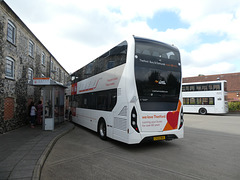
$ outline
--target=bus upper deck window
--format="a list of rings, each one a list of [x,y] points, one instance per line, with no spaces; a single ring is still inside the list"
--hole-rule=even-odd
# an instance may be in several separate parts
[[[178,60],[177,59],[175,55],[170,55],[170,59],[174,60]]]

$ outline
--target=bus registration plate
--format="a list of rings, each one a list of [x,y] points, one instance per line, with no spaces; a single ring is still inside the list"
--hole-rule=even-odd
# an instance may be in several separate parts
[[[154,141],[165,140],[165,136],[156,136],[158,137],[153,137],[153,139]]]

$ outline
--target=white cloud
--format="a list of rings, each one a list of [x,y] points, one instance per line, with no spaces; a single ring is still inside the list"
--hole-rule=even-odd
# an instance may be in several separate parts
[[[206,33],[210,34],[217,33],[224,33],[228,32],[228,28],[232,22],[233,15],[229,13],[224,13],[219,14],[216,14],[210,15],[196,22],[192,23],[191,29],[196,33]]]
[[[223,72],[228,73],[232,73],[235,68],[233,64],[226,62],[220,62],[222,63],[211,64],[200,67],[189,65],[183,66],[183,77],[185,77],[196,76],[200,74],[207,75],[218,74],[222,74]]]
[[[206,0],[193,0],[195,1],[189,0],[176,1],[177,7],[180,11],[180,13],[179,14],[182,19],[190,23],[190,24],[195,23],[197,23],[203,19],[207,18],[209,15],[227,13],[232,13],[236,11],[239,7],[240,5],[240,1],[238,0],[210,0],[212,1]]]
[[[173,0],[169,1],[149,0],[148,1],[126,0],[119,1],[105,0],[98,1],[94,0],[83,1],[69,0],[23,0],[19,1],[13,0],[5,0],[39,39],[68,71],[73,72],[100,55],[113,46],[122,41],[126,37],[133,34],[139,36],[147,37],[176,45],[181,51],[184,75],[211,74],[218,72],[223,73],[223,72],[240,71],[233,64],[240,56],[240,35],[239,31],[240,17],[240,1],[238,0]],[[189,24],[189,28],[168,29],[164,32],[150,28],[147,23],[147,19],[152,18],[155,13],[161,11],[168,11],[175,12],[185,22]],[[205,40],[200,39],[202,34],[219,36],[219,42],[209,43]]]
[[[182,52],[183,73],[183,77],[190,76],[195,76],[199,74],[203,74],[207,75],[216,74],[229,73],[239,71],[238,66],[234,65],[236,59],[239,59],[239,52],[240,42],[238,41],[221,41],[223,42],[212,44],[204,44],[202,45],[197,49],[190,52],[186,52],[185,50],[180,51]]]
[[[236,41],[223,41],[218,43],[212,44],[204,44],[202,45],[197,49],[190,52],[192,60],[193,60],[194,64],[199,65],[204,65],[214,63],[220,61],[228,61],[235,58],[238,58],[239,52],[240,42]]]

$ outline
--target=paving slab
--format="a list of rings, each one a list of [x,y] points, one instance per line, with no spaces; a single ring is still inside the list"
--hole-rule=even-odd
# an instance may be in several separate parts
[[[0,180],[5,180],[24,179],[28,180],[32,179],[37,180],[40,178],[41,169],[45,161],[53,146],[59,138],[73,129],[74,125],[68,121],[64,121],[64,122],[56,126],[53,131],[43,131],[41,126],[37,126],[33,129],[28,126],[25,126],[9,132],[0,135],[0,141],[2,145],[0,147]]]

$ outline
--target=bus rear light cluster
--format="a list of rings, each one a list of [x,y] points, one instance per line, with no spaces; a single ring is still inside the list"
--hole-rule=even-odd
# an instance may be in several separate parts
[[[184,122],[183,115],[183,108],[181,108],[180,119],[180,124],[178,129],[180,130],[182,127]]]
[[[135,131],[139,133],[139,129],[137,123],[137,113],[135,107],[133,107],[131,114],[131,125],[134,129]]]

